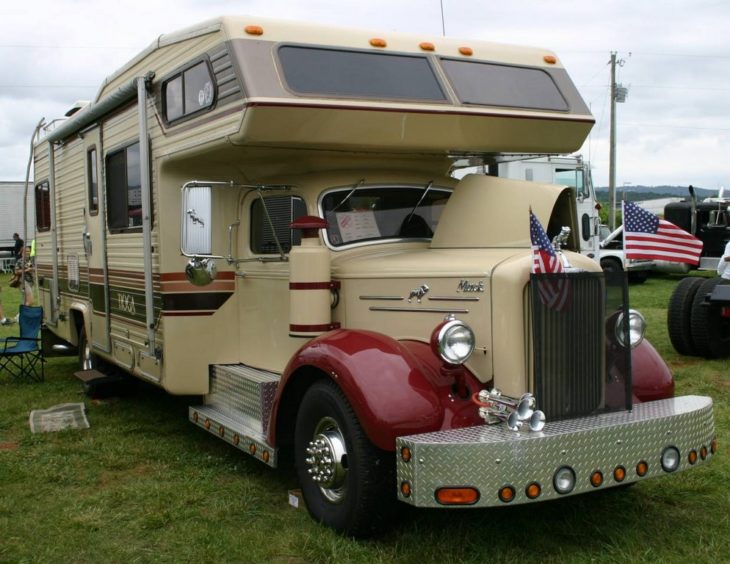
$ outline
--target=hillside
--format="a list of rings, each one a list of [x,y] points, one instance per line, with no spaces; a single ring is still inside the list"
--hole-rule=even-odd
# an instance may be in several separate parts
[[[637,186],[622,186],[616,188],[617,198],[625,199],[629,201],[639,201],[664,198],[674,198],[678,197],[685,198],[689,197],[688,186],[647,186],[639,185]],[[698,199],[701,199],[717,195],[717,190],[714,190],[695,187],[695,193]],[[608,200],[608,187],[596,187],[596,194],[599,200]]]

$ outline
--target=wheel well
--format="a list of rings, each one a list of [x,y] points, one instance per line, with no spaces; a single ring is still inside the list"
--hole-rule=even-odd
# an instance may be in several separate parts
[[[69,325],[69,339],[72,345],[78,346],[79,342],[79,337],[81,333],[85,326],[84,316],[82,312],[78,310],[70,310],[70,314],[72,322]]]
[[[623,270],[623,268],[620,260],[616,258],[610,257],[601,259],[600,264],[603,269],[614,269],[619,272]]]
[[[300,401],[307,389],[319,380],[326,379],[327,375],[319,369],[305,365],[292,374],[282,394],[279,402],[276,425],[276,442],[279,447],[285,447],[294,445],[294,430]]]

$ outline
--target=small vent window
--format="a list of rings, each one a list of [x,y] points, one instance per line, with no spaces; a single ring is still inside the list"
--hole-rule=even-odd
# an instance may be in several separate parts
[[[36,225],[38,231],[47,231],[51,228],[50,207],[50,190],[48,181],[44,181],[35,186],[35,192]]]
[[[260,198],[255,200],[251,207],[251,250],[257,254],[279,254],[278,242],[285,253],[290,252],[292,245],[300,244],[301,234],[298,230],[292,230],[290,226],[291,222],[298,217],[306,215],[306,206],[301,198],[294,196],[272,196],[264,198],[266,210]]]
[[[213,107],[216,95],[215,83],[207,62],[202,61],[167,80],[163,85],[164,114],[167,121],[172,122],[198,113]]]

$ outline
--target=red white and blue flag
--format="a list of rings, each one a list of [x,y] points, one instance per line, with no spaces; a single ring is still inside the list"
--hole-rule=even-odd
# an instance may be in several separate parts
[[[530,230],[532,254],[532,273],[537,274],[560,274],[564,272],[561,258],[556,252],[539,221],[530,209]],[[548,307],[560,311],[564,309],[568,303],[571,295],[569,280],[564,276],[545,277],[535,281],[542,303]]]
[[[702,241],[670,222],[663,220],[632,202],[623,202],[624,242],[624,249],[626,258],[633,259],[651,259],[692,264],[698,264],[703,246]]]

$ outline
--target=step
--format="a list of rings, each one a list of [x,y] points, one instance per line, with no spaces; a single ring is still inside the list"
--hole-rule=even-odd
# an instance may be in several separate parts
[[[271,467],[276,467],[278,450],[270,447],[266,442],[266,436],[256,429],[248,425],[239,418],[233,419],[226,413],[211,405],[189,406],[189,418],[191,422],[224,440],[239,449]],[[249,419],[249,424],[259,423],[254,419]]]
[[[273,407],[273,403],[280,376],[272,372],[261,370],[240,364],[233,365],[212,365],[210,373],[210,391],[204,398],[204,404],[264,436],[267,435],[269,418]]]
[[[90,369],[88,370],[82,370],[74,372],[74,376],[80,380],[86,385],[90,386],[94,386],[102,384],[115,383],[125,381],[124,377],[118,374],[106,374],[95,369]]]

